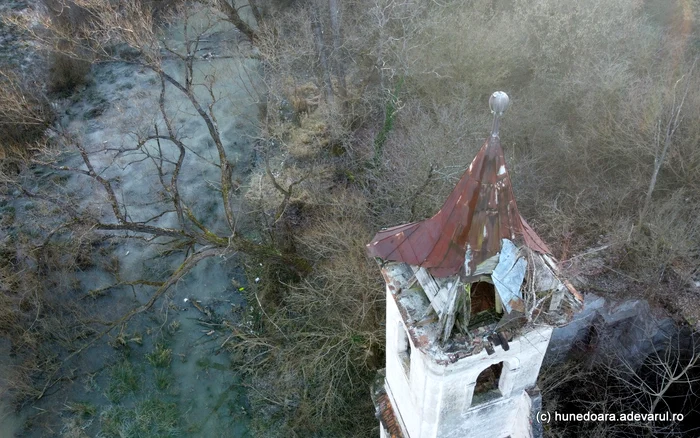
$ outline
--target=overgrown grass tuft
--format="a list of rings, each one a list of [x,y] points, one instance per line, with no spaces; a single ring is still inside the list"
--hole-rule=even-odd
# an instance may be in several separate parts
[[[66,405],[68,411],[79,417],[85,419],[94,416],[97,412],[96,406],[91,403],[87,402],[73,402]]]
[[[169,370],[165,369],[155,369],[154,372],[154,381],[155,385],[158,390],[164,391],[168,389],[172,386],[173,380],[173,375]]]
[[[124,360],[112,366],[111,371],[109,385],[106,394],[107,398],[114,403],[118,403],[128,394],[137,392],[140,388],[141,380],[140,372],[136,369],[132,363],[127,360]]]
[[[154,349],[151,353],[147,353],[146,356],[147,361],[155,368],[166,368],[170,366],[172,359],[172,349],[165,347],[162,343],[156,344]]]
[[[100,416],[100,420],[102,427],[102,434],[106,437],[131,438],[165,438],[181,436],[180,423],[180,413],[175,403],[170,403],[154,398],[148,398],[137,402],[133,408],[114,405],[105,410]]]

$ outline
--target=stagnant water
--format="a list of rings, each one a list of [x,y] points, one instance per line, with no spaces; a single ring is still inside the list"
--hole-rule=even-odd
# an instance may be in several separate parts
[[[0,398],[0,437],[11,437],[16,436],[18,432],[21,428],[23,423],[23,418],[17,415],[9,404],[9,400],[7,400]],[[4,370],[0,369],[0,373]]]
[[[241,323],[245,315],[245,303],[237,289],[246,281],[235,257],[206,259],[169,290],[169,294],[155,309],[118,328],[76,360],[73,377],[21,412],[14,412],[5,400],[0,400],[0,438],[61,436],[72,437],[112,436],[139,437],[195,436],[208,437],[245,437],[250,416],[240,378],[222,346],[227,338],[222,322]],[[127,64],[113,63],[93,67],[92,82],[72,103],[63,105],[61,122],[90,149],[127,147],[135,142],[134,133],[164,125],[157,107],[160,83],[156,75],[148,70]],[[237,32],[228,24],[218,23],[208,29],[204,39],[208,58],[195,62],[195,82],[216,78],[212,91],[219,101],[213,109],[231,160],[236,162],[234,179],[245,182],[252,163],[252,147],[258,116],[258,62],[245,55],[246,46],[240,47]],[[190,148],[180,178],[181,194],[197,214],[213,229],[222,229],[224,216],[216,186],[218,180],[217,157],[205,125],[180,92],[170,86],[166,95],[168,113]],[[164,272],[172,271],[183,259],[183,254],[164,256],[152,245],[132,239],[108,247],[118,274],[96,266],[75,273],[76,299],[115,282],[117,274],[122,281],[158,278]],[[101,152],[93,155],[94,164],[108,177],[119,178],[119,196],[127,201],[129,216],[135,221],[154,215],[157,180],[151,161],[138,156]],[[114,316],[147,300],[152,287],[117,287],[84,302],[102,316]],[[82,206],[100,210],[106,219],[110,215],[101,187],[74,173],[65,180],[66,191],[82,194]],[[183,25],[172,26],[163,37],[172,50],[183,52],[184,43]],[[167,72],[176,78],[183,79],[182,62],[168,58],[163,62]],[[190,32],[207,24],[202,13],[189,18]],[[152,222],[157,226],[175,226],[173,214]],[[79,155],[65,157],[64,166],[82,166]],[[201,86],[197,96],[205,103],[211,98]],[[174,150],[165,154],[174,157]]]

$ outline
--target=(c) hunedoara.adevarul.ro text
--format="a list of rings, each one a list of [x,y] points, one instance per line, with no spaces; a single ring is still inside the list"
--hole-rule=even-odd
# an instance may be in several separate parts
[[[588,421],[603,422],[601,421],[622,422],[648,422],[652,421],[665,422],[681,422],[684,418],[683,414],[672,413],[668,412],[662,413],[639,413],[635,412],[621,413],[596,413],[592,412],[580,413],[567,413],[540,411],[537,415],[537,421],[541,423],[559,422]]]

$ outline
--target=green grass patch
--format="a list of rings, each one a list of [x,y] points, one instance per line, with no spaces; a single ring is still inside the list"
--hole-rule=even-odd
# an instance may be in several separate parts
[[[169,370],[163,369],[155,369],[154,372],[154,380],[156,388],[162,391],[167,390],[172,385],[173,381],[173,377]]]
[[[161,344],[156,344],[154,350],[150,353],[146,354],[146,358],[149,363],[156,368],[166,368],[170,366],[172,359],[172,350],[168,348]]]
[[[117,403],[126,395],[137,391],[140,386],[140,375],[130,362],[125,360],[112,367],[109,384],[106,395],[110,401]]]
[[[381,160],[384,147],[389,135],[393,129],[396,114],[399,101],[398,97],[402,87],[404,79],[401,77],[396,84],[394,89],[390,92],[385,105],[385,114],[384,123],[382,127],[375,137],[374,152],[374,156],[373,161],[375,166],[378,165],[380,160]]]
[[[148,398],[138,402],[132,409],[121,406],[111,406],[103,412],[100,417],[102,428],[102,436],[108,437],[131,438],[165,438],[181,436],[180,423],[180,413],[175,403],[170,403],[154,398]]]

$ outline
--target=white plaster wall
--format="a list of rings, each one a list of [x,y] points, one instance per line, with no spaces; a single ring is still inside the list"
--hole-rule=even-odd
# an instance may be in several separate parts
[[[533,436],[531,423],[532,403],[531,397],[524,390],[519,398],[518,397],[517,409],[513,411],[513,415],[510,421],[511,429],[510,435],[514,438],[521,438],[519,437],[530,438]]]
[[[411,438],[440,438],[454,436],[460,430],[463,436],[496,438],[510,434],[514,436],[526,436],[509,429],[515,424],[523,425],[529,425],[529,396],[523,391],[534,386],[552,333],[552,328],[548,326],[537,327],[510,342],[509,352],[496,346],[496,352],[490,356],[484,351],[449,365],[439,365],[416,348],[410,339],[412,351],[409,379],[398,355],[399,349],[398,342],[405,327],[393,297],[387,292],[387,384],[397,410]],[[471,403],[476,379],[485,368],[500,362],[504,363],[499,386],[502,397],[472,408]],[[523,416],[525,423],[514,418],[515,414]]]
[[[406,431],[418,430],[420,424],[420,420],[413,398],[409,382],[398,354],[399,350],[398,341],[404,335],[398,330],[406,330],[401,316],[391,293],[387,289],[386,306],[386,315],[387,319],[386,330],[386,377],[387,389],[398,418],[402,420]],[[409,337],[412,351],[411,361],[413,362],[418,352]],[[413,437],[410,431],[408,436]],[[413,371],[413,363],[410,370]]]
[[[527,392],[523,391],[509,397],[482,404],[471,410],[457,422],[446,424],[439,436],[443,438],[504,438],[508,436],[512,438],[532,438],[530,424],[529,425],[531,400]]]

